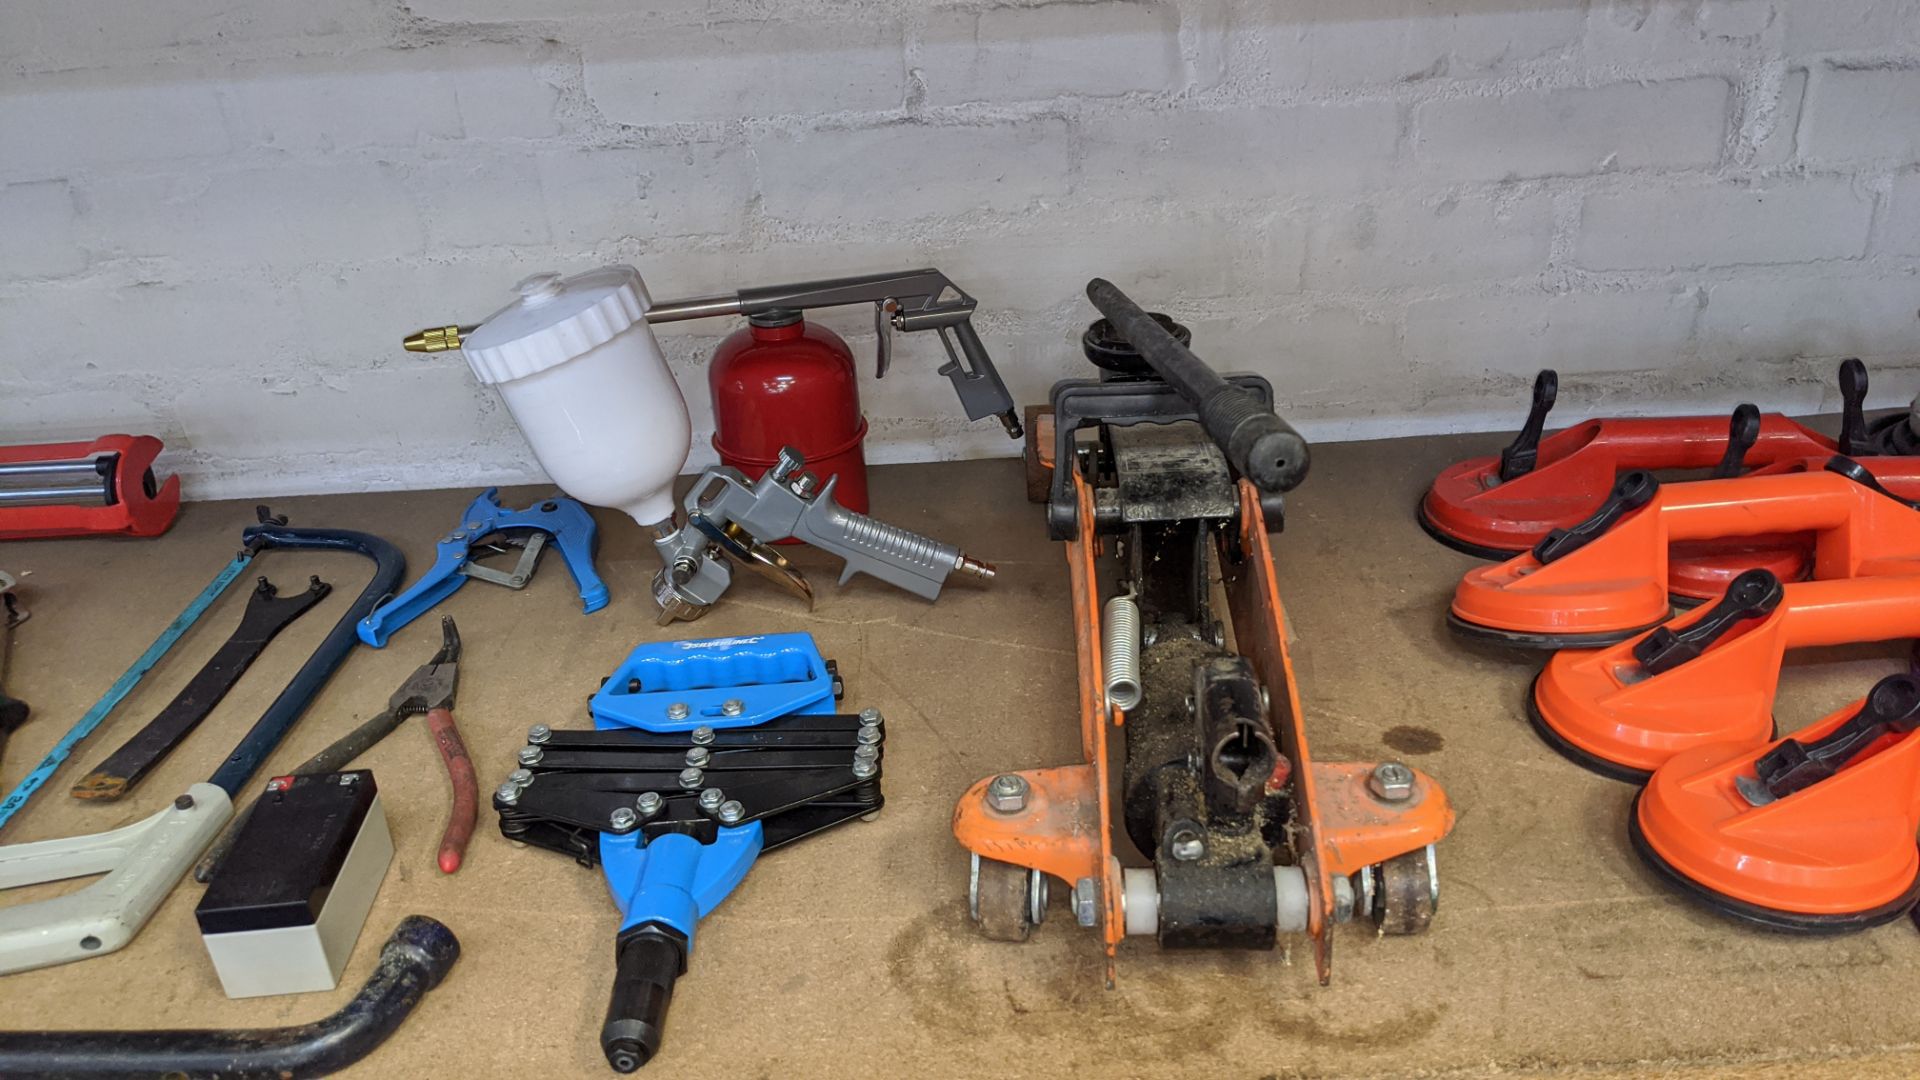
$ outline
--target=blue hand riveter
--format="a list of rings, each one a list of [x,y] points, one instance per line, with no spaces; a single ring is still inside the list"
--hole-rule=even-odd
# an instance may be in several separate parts
[[[359,638],[375,648],[384,647],[391,635],[458,590],[470,577],[516,589],[526,587],[549,538],[557,545],[578,588],[586,614],[607,606],[610,593],[593,568],[596,524],[581,503],[561,495],[544,499],[520,511],[501,507],[497,488],[488,488],[468,506],[458,526],[438,541],[434,565],[423,577],[376,608],[356,626]],[[473,547],[496,533],[527,530],[531,535],[508,543],[524,543],[524,550],[512,570],[499,570],[473,562]]]
[[[635,649],[590,700],[593,730],[558,730],[535,723],[513,771],[492,798],[504,837],[566,854],[585,866],[599,865],[622,917],[615,941],[615,973],[600,1044],[615,1071],[632,1073],[658,1052],[676,979],[687,970],[698,926],[744,878],[761,854],[880,811],[884,719],[876,708],[853,714],[836,711],[842,680],[809,634],[786,633],[644,644]]]

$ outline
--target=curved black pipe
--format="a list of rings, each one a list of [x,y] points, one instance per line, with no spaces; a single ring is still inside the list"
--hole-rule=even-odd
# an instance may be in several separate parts
[[[359,642],[356,624],[398,588],[405,574],[405,558],[398,548],[380,537],[356,531],[288,527],[270,522],[245,528],[242,540],[248,545],[269,549],[342,551],[361,554],[375,561],[375,573],[350,608],[208,781],[235,796],[300,717],[322,687]]]
[[[327,1075],[353,1064],[379,1046],[444,977],[461,953],[458,940],[448,928],[428,916],[406,916],[383,947],[378,966],[355,997],[336,1013],[309,1024],[278,1029],[30,1032],[0,1033],[0,1077],[123,1078],[127,1077],[236,1078],[283,1080]]]

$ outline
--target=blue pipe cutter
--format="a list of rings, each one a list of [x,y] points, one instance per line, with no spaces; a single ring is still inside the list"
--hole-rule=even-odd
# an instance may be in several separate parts
[[[616,939],[616,974],[601,1041],[609,1064],[620,1073],[635,1071],[659,1050],[676,977],[685,972],[699,921],[731,894],[761,853],[880,809],[880,768],[885,723],[876,709],[852,716],[834,713],[839,677],[809,635],[796,633],[648,644],[635,649],[590,701],[593,731],[557,731],[535,724],[513,775],[493,796],[504,836],[569,854],[585,865],[600,864],[623,921]]]
[[[384,647],[391,635],[458,590],[471,577],[517,589],[526,586],[548,537],[557,544],[578,589],[587,614],[607,606],[610,593],[593,568],[596,522],[579,502],[562,496],[551,497],[519,511],[501,507],[497,488],[488,488],[469,505],[459,525],[437,543],[435,564],[421,579],[382,604],[357,625],[358,638],[375,648]],[[513,571],[499,571],[473,562],[473,547],[487,536],[511,530],[532,530],[523,553]]]

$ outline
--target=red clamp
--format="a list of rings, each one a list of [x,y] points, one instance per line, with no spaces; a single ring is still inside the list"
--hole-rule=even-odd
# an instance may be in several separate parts
[[[157,483],[152,466],[164,446],[158,438],[115,434],[87,442],[9,446],[0,446],[0,472],[25,473],[35,464],[82,465],[91,459],[102,483],[103,505],[9,505],[0,497],[0,540],[114,534],[147,537],[163,534],[174,520],[180,503],[180,484],[177,475]]]

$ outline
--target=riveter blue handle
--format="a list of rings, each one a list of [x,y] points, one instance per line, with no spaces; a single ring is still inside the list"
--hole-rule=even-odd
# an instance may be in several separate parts
[[[535,529],[549,534],[561,553],[583,601],[583,613],[591,613],[608,605],[609,592],[592,567],[596,525],[589,513],[575,500],[559,497],[543,500],[523,510],[505,510],[498,501],[498,488],[488,488],[469,505],[459,525],[437,544],[434,566],[421,579],[368,614],[357,627],[359,639],[376,648],[384,647],[391,635],[457,591],[469,578],[462,572],[470,561],[473,543],[492,533],[510,529]]]
[[[685,834],[664,834],[641,846],[642,829],[623,835],[601,832],[601,862],[615,899],[623,914],[621,930],[652,922],[664,923],[683,935],[690,952],[698,920],[711,912],[744,878],[763,847],[763,830],[758,821],[743,825],[718,829],[713,843],[705,845]]]

